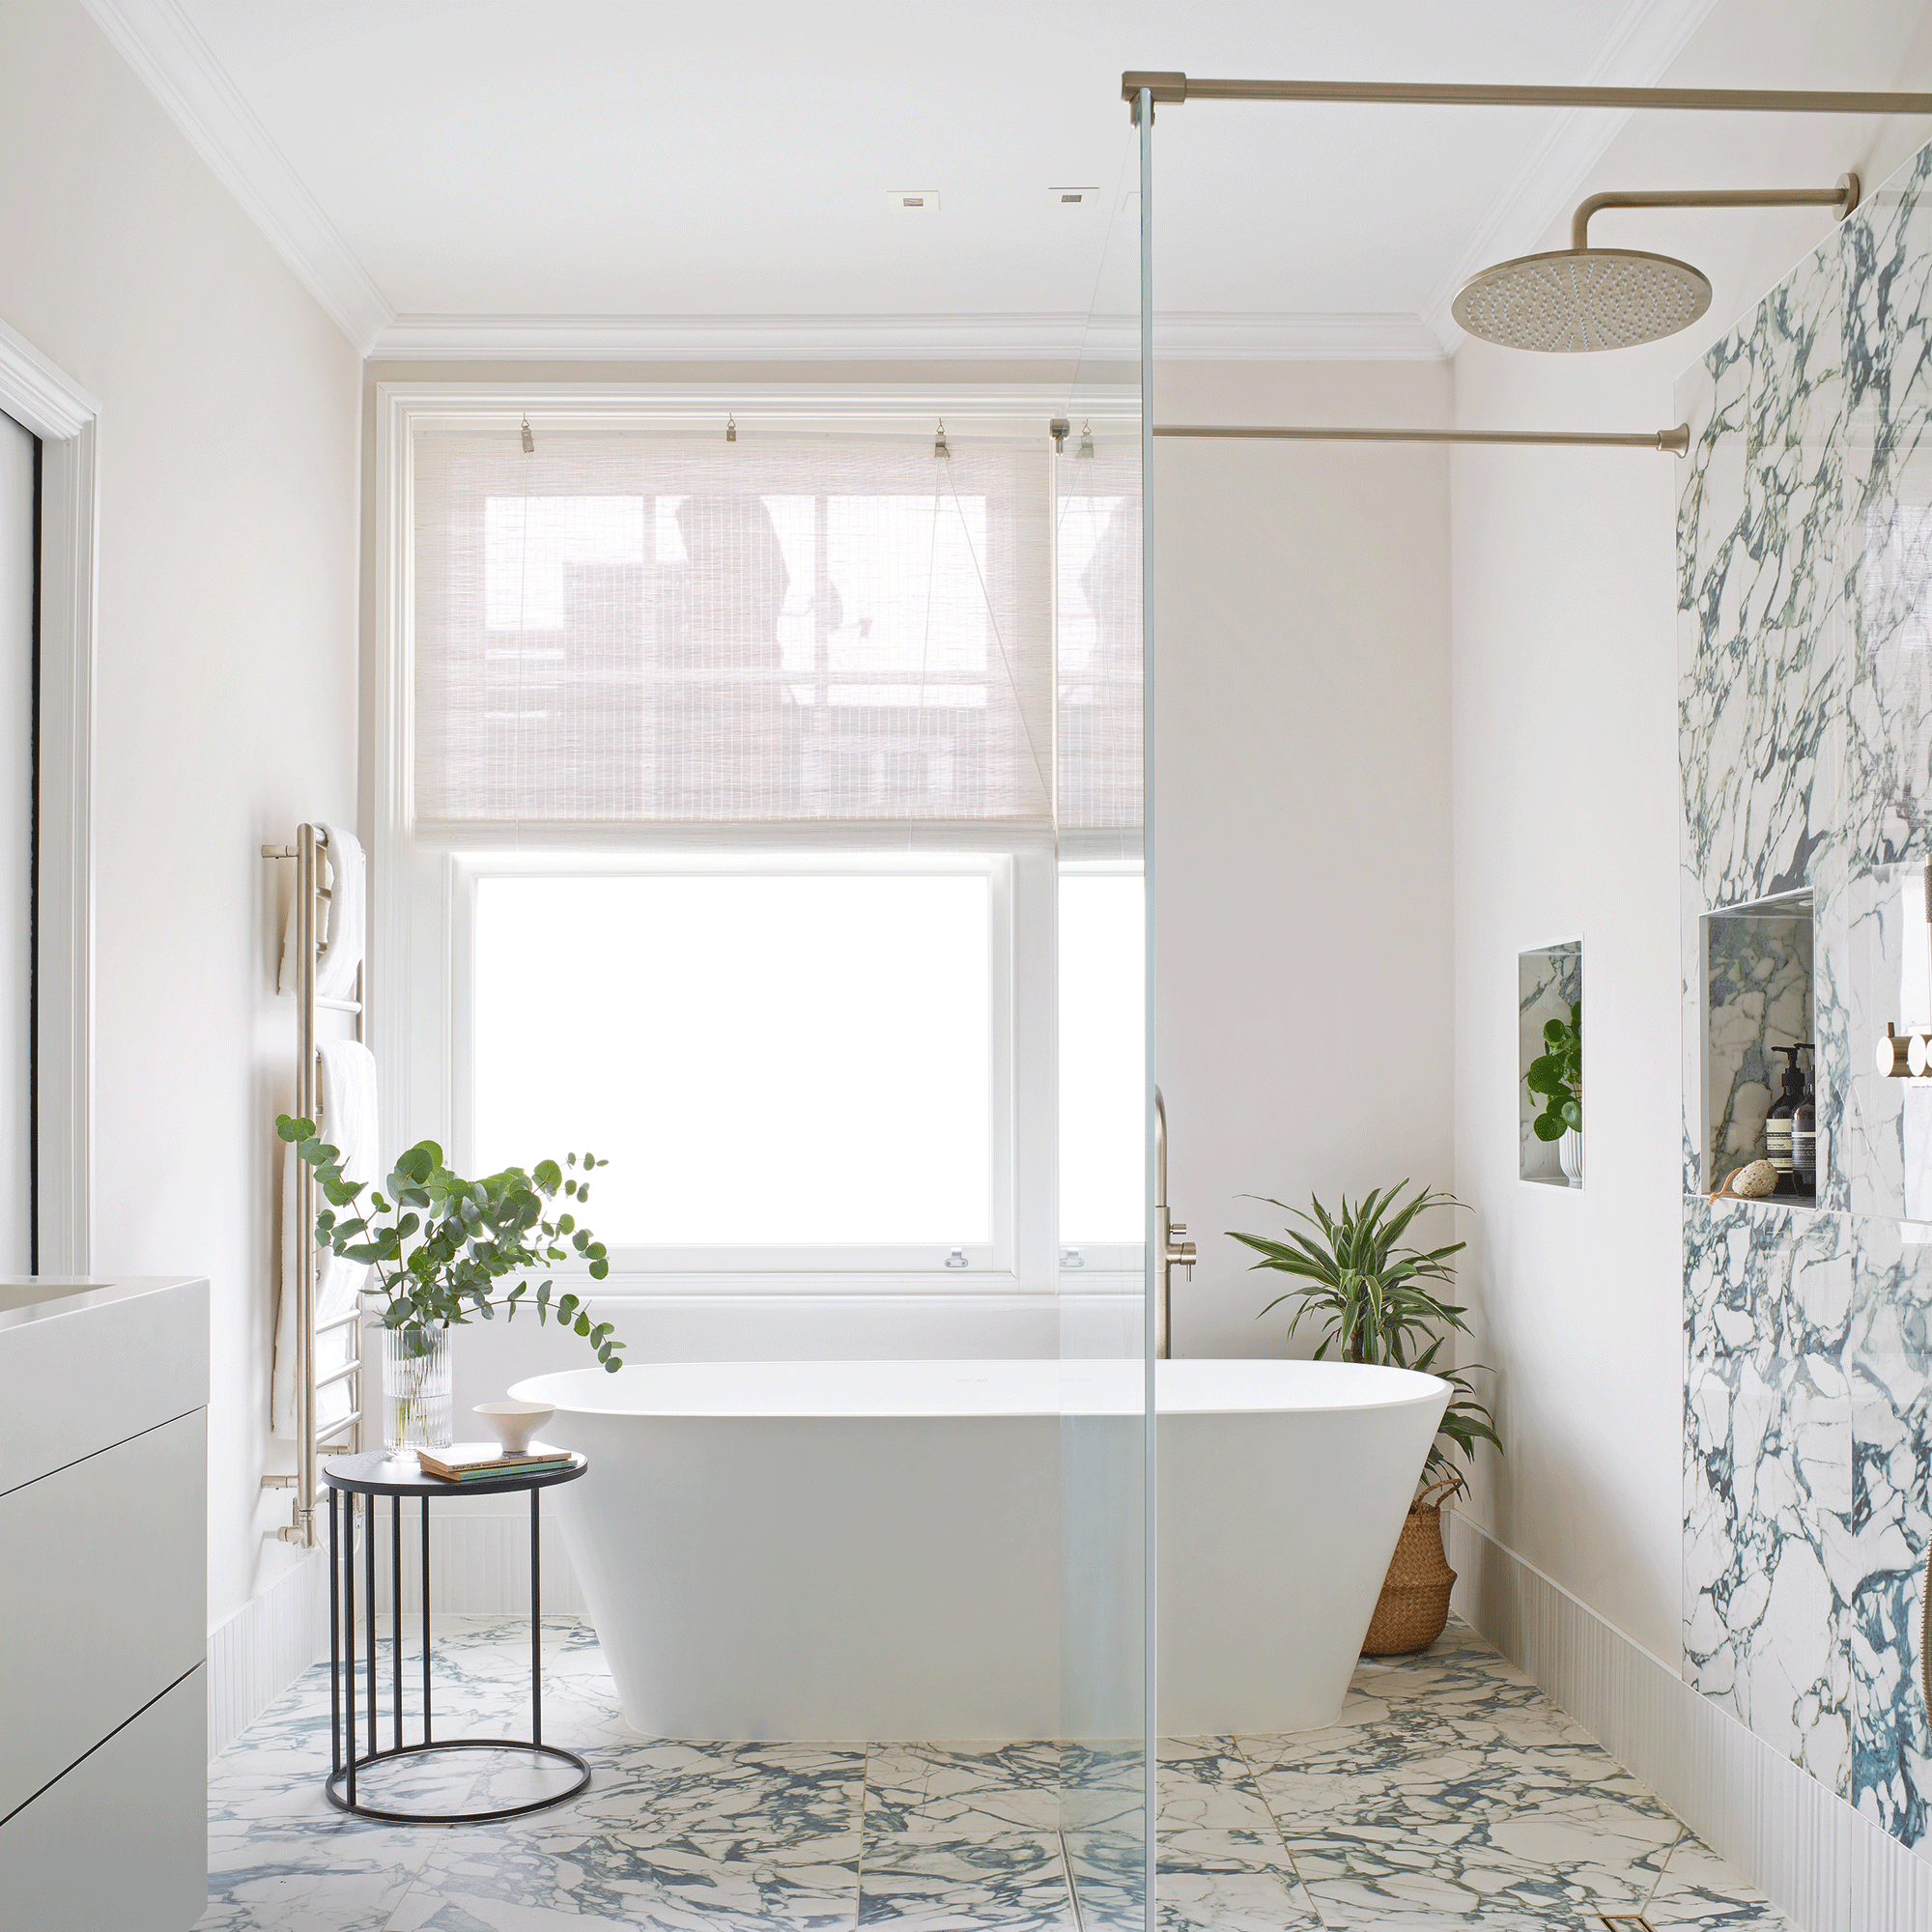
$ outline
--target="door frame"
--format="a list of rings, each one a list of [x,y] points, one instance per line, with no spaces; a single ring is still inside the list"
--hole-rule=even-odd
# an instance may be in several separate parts
[[[39,887],[37,904],[37,1270],[43,1275],[85,1275],[90,1267],[94,946],[91,780],[97,585],[98,464],[100,406],[88,392],[0,321],[0,408],[41,440]]]

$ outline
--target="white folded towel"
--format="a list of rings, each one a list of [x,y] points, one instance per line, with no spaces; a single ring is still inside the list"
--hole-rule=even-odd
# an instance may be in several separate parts
[[[319,939],[324,948],[317,961],[317,992],[319,997],[345,1000],[355,997],[356,971],[364,955],[366,920],[366,871],[363,852],[354,833],[343,827],[323,824],[327,843],[322,854],[330,898],[323,904]],[[277,978],[277,992],[295,993],[296,911],[296,895],[292,892],[286,920]]]
[[[330,1040],[320,1045],[320,1133],[340,1151],[346,1179],[367,1184],[381,1179],[375,1061],[367,1048],[355,1040]],[[290,1438],[295,1435],[296,1293],[299,1249],[295,1182],[298,1158],[292,1144],[284,1151],[283,1231],[271,1408],[271,1432]],[[369,1269],[325,1251],[319,1259],[316,1311],[317,1327],[354,1311]],[[345,1327],[318,1336],[316,1372],[319,1377],[344,1365],[353,1357],[353,1329]],[[316,1418],[319,1433],[352,1410],[352,1382],[345,1378],[320,1390]]]

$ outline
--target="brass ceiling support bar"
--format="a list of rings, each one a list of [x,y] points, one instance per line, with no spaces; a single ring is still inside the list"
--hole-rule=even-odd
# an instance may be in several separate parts
[[[1130,103],[1146,89],[1156,105],[1205,99],[1474,106],[1584,107],[1797,113],[1932,115],[1932,94],[1792,90],[1714,89],[1229,79],[1195,78],[1181,72],[1126,71],[1122,76],[1122,98]]]
[[[1605,209],[1635,208],[1760,208],[1815,205],[1838,208],[1841,219],[1856,208],[1861,188],[1857,174],[1846,174],[1834,187],[1821,189],[1608,191],[1590,196],[1577,206],[1572,221],[1572,250],[1579,252],[1588,248],[1587,226],[1592,215]]]
[[[1151,433],[1156,437],[1293,440],[1641,448],[1687,457],[1690,439],[1688,425],[1649,433],[1609,433],[1536,431],[1155,425]]]

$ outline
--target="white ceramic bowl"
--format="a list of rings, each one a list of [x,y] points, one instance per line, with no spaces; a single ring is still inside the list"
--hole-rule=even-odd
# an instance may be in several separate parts
[[[475,1406],[473,1412],[481,1418],[498,1440],[504,1452],[512,1454],[526,1452],[538,1429],[555,1413],[554,1407],[534,1403],[504,1400]]]

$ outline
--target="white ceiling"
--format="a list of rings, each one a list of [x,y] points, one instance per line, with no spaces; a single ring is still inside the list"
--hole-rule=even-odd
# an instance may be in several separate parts
[[[357,345],[383,355],[1021,355],[1066,354],[1089,306],[1107,224],[1120,216],[1130,132],[1118,79],[1126,67],[1223,75],[1645,83],[1657,80],[1714,0],[977,0],[941,8],[906,0],[836,0],[813,7],[736,0],[672,7],[651,0],[87,0],[92,12]],[[1533,245],[1623,122],[1615,114],[1195,103],[1161,110],[1156,130],[1156,301],[1172,354],[1438,355],[1454,339],[1447,299],[1471,269]],[[938,214],[889,213],[894,188],[937,189]],[[1108,189],[1094,207],[1062,211],[1045,190],[1069,184]]]

